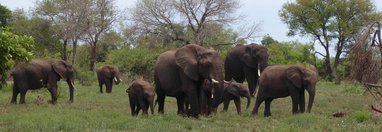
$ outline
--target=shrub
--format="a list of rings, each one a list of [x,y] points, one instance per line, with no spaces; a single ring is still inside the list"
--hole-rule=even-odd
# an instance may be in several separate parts
[[[83,85],[84,86],[89,86],[94,82],[96,82],[96,77],[95,73],[92,73],[94,72],[88,70],[84,70],[80,68],[81,69],[77,69],[76,72],[76,79],[78,80],[79,84]]]
[[[363,111],[358,111],[352,114],[354,115],[352,116],[355,120],[356,118],[356,121],[361,122],[367,121],[371,119],[372,117],[372,113],[368,111],[362,110]]]
[[[158,57],[164,50],[151,50],[144,48],[135,48],[131,49],[120,49],[112,51],[111,52],[111,53],[107,55],[106,64],[112,64],[118,66],[121,73],[125,73],[126,74],[130,76],[128,77],[142,76],[152,81],[153,79],[154,65]]]

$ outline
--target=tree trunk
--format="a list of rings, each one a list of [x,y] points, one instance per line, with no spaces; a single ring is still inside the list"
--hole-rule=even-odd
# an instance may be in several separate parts
[[[95,72],[96,68],[96,42],[92,42],[94,43],[91,45],[91,55],[90,66],[90,70],[94,72]]]
[[[326,52],[325,61],[325,67],[326,73],[328,76],[329,81],[333,81],[334,76],[333,73],[331,66],[330,60],[330,56],[329,49],[327,48],[325,48]]]
[[[63,42],[63,48],[62,55],[61,56],[62,60],[67,61],[67,42],[69,41],[65,40]]]
[[[76,39],[74,39],[73,42],[73,52],[72,61],[72,65],[75,66],[77,57],[77,44],[78,40]]]
[[[341,78],[341,76],[337,75],[337,68],[340,62],[340,58],[342,51],[342,49],[343,45],[341,41],[337,46],[337,51],[335,57],[333,68],[333,75],[335,75],[335,84],[340,84]]]

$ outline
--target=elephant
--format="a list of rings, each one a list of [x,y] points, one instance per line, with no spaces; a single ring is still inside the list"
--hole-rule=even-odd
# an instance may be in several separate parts
[[[249,89],[242,84],[243,83],[239,83],[232,81],[230,82],[225,82],[224,85],[224,92],[222,97],[220,101],[220,103],[223,103],[224,101],[224,106],[223,111],[227,111],[228,109],[229,104],[231,100],[235,100],[234,101],[238,115],[239,114],[241,113],[241,102],[240,97],[246,97],[247,99],[247,104],[246,108],[247,110],[249,106],[251,101],[251,97],[249,93]],[[215,93],[212,90],[211,86],[213,86],[211,82],[207,80],[206,80],[202,88],[204,90],[208,93]],[[204,107],[209,107],[208,105]],[[215,97],[211,97],[212,99]],[[206,100],[209,101],[211,100]],[[211,111],[206,111],[209,112]]]
[[[204,100],[209,97],[201,89],[203,83],[206,78],[215,84],[214,91],[214,99],[210,102],[211,111],[215,111],[224,92],[223,81],[223,63],[218,53],[214,50],[205,48],[195,44],[189,44],[179,48],[170,50],[163,53],[159,56],[154,67],[154,77],[156,89],[158,105],[158,113],[164,113],[164,106],[165,96],[176,97],[178,109],[178,114],[191,116],[197,118],[201,112],[201,106],[205,106],[201,102],[208,102]],[[185,100],[190,104],[190,109],[185,114]]]
[[[119,69],[118,68],[117,66],[107,65],[106,65],[98,69],[97,70],[97,76],[99,84],[100,89],[100,93],[103,93],[103,89],[102,87],[105,83],[106,89],[106,93],[110,93],[112,92],[113,80],[116,85],[117,85],[121,82]]]
[[[153,105],[155,93],[155,89],[154,88],[149,82],[145,81],[142,79],[135,79],[126,91],[126,93],[128,93],[131,111],[131,114],[134,116],[138,115],[138,114],[141,108],[143,112],[142,114],[148,114],[147,109],[148,111],[148,107],[150,107],[151,113],[154,114],[154,109]]]
[[[315,87],[318,80],[318,74],[317,70],[314,66],[306,67],[302,65],[296,64],[290,64],[286,65],[281,63],[280,65],[276,65],[268,66],[263,72],[259,80],[259,90],[257,96],[255,105],[252,114],[257,115],[260,104],[265,101],[264,117],[271,116],[270,105],[273,99],[286,97],[291,95],[292,103],[292,110],[293,114],[305,112],[305,89],[309,93],[308,112],[311,112],[312,107],[315,95]]]
[[[51,101],[52,104],[55,104],[57,100],[57,82],[61,79],[65,79],[69,87],[70,98],[69,102],[73,102],[74,84],[74,70],[73,66],[62,60],[53,60],[55,59],[47,60],[41,60],[35,59],[28,63],[20,63],[15,65],[11,72],[11,77],[12,75],[14,83],[13,88],[13,93],[11,103],[15,103],[18,95],[20,92],[20,104],[25,104],[25,97],[26,93],[29,89],[32,90],[39,89],[45,86],[49,91],[51,95],[52,100]]]
[[[256,89],[257,83],[259,76],[259,71],[260,73],[267,67],[268,63],[268,49],[264,46],[252,43],[253,44],[245,45],[239,45],[229,50],[226,57],[225,64],[225,81],[229,81],[233,78],[236,82],[243,83],[246,78],[248,85],[248,86],[251,96],[254,96],[256,93]]]
[[[241,83],[233,82],[229,83],[224,83],[225,91],[222,98],[222,102],[224,102],[224,104],[223,111],[227,111],[228,109],[229,104],[231,100],[235,100],[234,101],[236,108],[238,114],[241,114],[241,102],[240,97],[246,97],[247,99],[247,103],[246,108],[247,110],[249,106],[251,101],[251,97],[249,91],[250,90]]]

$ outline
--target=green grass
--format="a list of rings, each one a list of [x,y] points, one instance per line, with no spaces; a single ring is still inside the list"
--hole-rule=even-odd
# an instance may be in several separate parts
[[[327,82],[319,82],[317,88],[317,93],[314,106],[311,113],[293,115],[291,111],[291,101],[290,97],[274,100],[271,106],[272,117],[267,118],[263,117],[263,113],[264,103],[260,108],[258,116],[254,117],[250,114],[253,108],[254,103],[251,104],[251,107],[240,115],[237,115],[232,101],[230,105],[229,111],[225,113],[220,112],[222,108],[221,104],[217,114],[210,117],[203,117],[196,119],[183,117],[176,114],[176,102],[174,98],[167,97],[165,105],[165,114],[155,114],[155,115],[132,117],[130,113],[129,103],[127,95],[125,91],[127,84],[116,85],[111,94],[102,94],[98,93],[98,87],[95,83],[90,86],[77,86],[75,93],[74,103],[68,103],[68,90],[67,85],[61,82],[59,86],[59,96],[57,105],[52,105],[47,103],[50,98],[49,92],[45,89],[34,91],[28,91],[26,98],[26,104],[10,104],[11,92],[10,87],[0,90],[0,131],[109,131],[212,131],[369,131],[381,131],[381,119],[373,118],[367,106],[373,103],[373,98],[364,94],[360,86],[349,84],[337,85]],[[351,112],[351,114],[342,118],[335,118],[330,115],[336,112]],[[45,100],[41,103],[36,103],[37,96],[41,96]],[[243,99],[242,109],[244,109],[245,99]],[[251,101],[255,103],[255,98]]]

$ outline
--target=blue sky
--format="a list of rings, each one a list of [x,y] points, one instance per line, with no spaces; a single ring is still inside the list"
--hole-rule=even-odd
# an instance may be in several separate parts
[[[278,12],[281,8],[284,3],[289,2],[294,0],[240,0],[241,4],[241,8],[237,10],[237,14],[241,14],[246,16],[244,22],[253,22],[253,21],[261,23],[261,31],[257,35],[262,36],[268,34],[275,39],[279,41],[288,41],[297,40],[303,42],[308,42],[311,40],[308,38],[302,38],[298,36],[296,37],[289,37],[286,35],[288,30],[286,25],[281,22]],[[0,0],[1,4],[6,6],[12,10],[19,8],[23,8],[27,10],[33,6],[35,0]],[[119,8],[124,9],[132,6],[135,2],[135,0],[116,0],[116,3]],[[374,0],[378,11],[382,11],[382,0]],[[254,41],[258,43],[261,41],[261,36]],[[316,47],[317,50],[320,50],[320,47]]]

